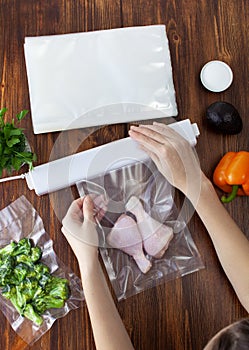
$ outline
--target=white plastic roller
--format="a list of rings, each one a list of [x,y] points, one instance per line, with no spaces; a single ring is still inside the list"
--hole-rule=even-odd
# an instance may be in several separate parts
[[[37,195],[41,195],[59,190],[75,184],[80,181],[95,177],[134,163],[144,161],[149,158],[144,151],[140,150],[136,142],[129,137],[115,141],[84,151],[37,166],[33,170],[21,175],[8,178],[1,179],[0,182],[16,179],[24,178],[30,190],[35,190]],[[189,141],[192,146],[196,145],[199,130],[196,123],[192,124],[188,119],[168,125]]]

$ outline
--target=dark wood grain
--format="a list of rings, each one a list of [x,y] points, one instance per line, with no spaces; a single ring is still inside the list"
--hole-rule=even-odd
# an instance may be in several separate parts
[[[249,95],[249,27],[249,2],[245,0],[157,0],[153,1],[145,0],[77,0],[73,1],[63,0],[0,0],[0,70],[1,84],[0,107],[8,107],[8,119],[22,109],[30,109],[28,88],[23,50],[24,36],[68,33],[122,27],[155,24],[165,24],[169,41],[179,114],[177,119],[189,118],[199,125],[201,136],[198,141],[197,150],[202,168],[210,178],[218,160],[227,151],[249,150],[249,126],[248,117]],[[201,350],[210,337],[220,329],[231,322],[246,316],[220,266],[211,242],[203,225],[195,214],[189,223],[189,228],[200,251],[206,268],[183,278],[171,281],[141,293],[117,304],[119,310],[136,349],[143,350]],[[1,312],[0,316],[0,349],[12,350],[37,349],[49,350],[78,349],[92,350],[95,348],[86,307],[83,303],[82,307],[69,313],[66,317],[57,321],[45,335],[31,347],[27,346],[14,332]],[[75,273],[79,274],[76,260],[69,246],[60,232],[61,221],[72,198],[77,196],[75,188],[62,190],[53,194],[39,197],[27,189],[22,181],[0,185],[0,209],[5,207],[22,194],[33,204],[43,219],[45,227],[54,241],[55,249],[58,255]],[[38,164],[81,150],[86,149],[126,136],[129,125],[116,125],[65,132],[60,142],[59,133],[49,133],[45,135],[34,135],[30,118],[23,122],[26,134],[32,147],[38,154]],[[239,135],[231,136],[216,135],[206,127],[204,118],[206,107],[213,102],[223,100],[234,104],[240,112],[245,126]],[[222,59],[230,65],[234,73],[234,82],[228,90],[218,94],[209,92],[202,87],[199,78],[200,69],[208,61],[213,59]],[[248,237],[248,212],[249,198],[244,197],[236,200],[226,207]]]

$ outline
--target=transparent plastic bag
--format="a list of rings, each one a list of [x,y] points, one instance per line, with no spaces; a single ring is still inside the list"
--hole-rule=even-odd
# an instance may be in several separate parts
[[[25,196],[21,196],[7,207],[0,211],[0,247],[6,246],[12,241],[18,241],[25,237],[30,238],[35,245],[39,246],[42,250],[41,262],[49,267],[52,275],[65,278],[69,281],[70,295],[63,308],[47,310],[42,316],[44,320],[41,326],[37,326],[31,321],[19,315],[12,303],[0,294],[0,303],[2,311],[14,330],[21,338],[30,345],[36,341],[47,331],[51,328],[56,319],[63,317],[70,311],[81,306],[84,299],[81,280],[64,265],[57,257],[53,249],[53,243],[45,229],[41,218]]]
[[[124,299],[161,283],[180,277],[198,270],[204,267],[199,253],[185,222],[179,216],[178,211],[174,203],[174,188],[170,185],[156,168],[152,162],[138,163],[111,172],[106,175],[80,182],[77,185],[80,196],[90,193],[100,195],[108,201],[108,207],[104,218],[99,225],[100,248],[100,252],[113,287],[118,300]],[[114,224],[122,213],[126,212],[125,205],[133,195],[143,204],[144,210],[153,218],[159,222],[173,228],[173,237],[169,244],[168,248],[162,257],[158,259],[152,257],[147,254],[146,256],[150,261],[152,266],[147,273],[142,273],[138,267],[134,259],[119,249],[112,248],[107,243],[107,238]]]

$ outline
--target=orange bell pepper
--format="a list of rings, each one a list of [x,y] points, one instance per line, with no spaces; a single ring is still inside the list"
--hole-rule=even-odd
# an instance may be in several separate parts
[[[245,196],[249,196],[249,152],[243,151],[239,152],[229,152],[225,154],[218,164],[214,172],[213,177],[213,181],[215,185],[225,192],[230,194],[228,197],[224,196],[220,199],[225,203],[232,201],[237,195]]]

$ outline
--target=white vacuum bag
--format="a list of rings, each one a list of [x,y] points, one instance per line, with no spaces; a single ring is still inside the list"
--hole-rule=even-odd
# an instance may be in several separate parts
[[[164,25],[145,26],[122,28],[80,33],[35,37],[26,37],[24,47],[29,88],[33,128],[35,134],[77,128],[125,122],[177,115],[177,109],[168,41]]]

